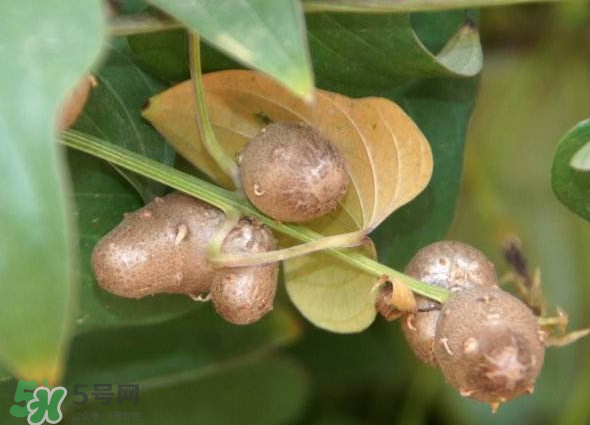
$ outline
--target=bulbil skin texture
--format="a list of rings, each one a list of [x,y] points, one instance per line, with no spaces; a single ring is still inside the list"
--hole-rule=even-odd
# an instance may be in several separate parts
[[[247,197],[257,208],[270,217],[281,222],[306,222],[322,216],[337,207],[338,203],[345,195],[349,181],[349,177],[344,157],[339,149],[312,127],[304,123],[274,123],[262,129],[260,133],[245,146],[240,155],[240,169],[242,184]]]
[[[211,288],[211,299],[218,314],[229,322],[240,325],[250,324],[257,321],[272,310],[277,286],[278,262],[253,266],[220,269],[215,276]],[[224,241],[221,248],[222,252],[235,254],[244,253],[259,253],[273,250],[277,248],[277,243],[270,230],[262,224],[252,219],[242,219],[237,226],[233,228]]]
[[[92,257],[92,266],[99,285],[104,289],[116,295],[131,298],[139,298],[160,293],[180,293],[196,295],[209,291],[215,272],[206,257],[206,249],[210,239],[225,219],[223,212],[204,202],[178,192],[175,192],[161,198],[157,198],[142,208],[126,215],[119,225],[101,239],[94,249]]]
[[[494,287],[498,285],[498,281],[494,266],[483,253],[471,246],[457,241],[441,241],[429,245],[421,249],[412,259],[405,269],[405,274],[423,282],[450,290],[454,292],[477,286]],[[418,312],[405,315],[402,320],[402,329],[407,340],[417,357],[430,366],[437,367],[437,361],[434,355],[435,331],[440,312],[440,305],[424,297],[416,296]]]
[[[516,298],[498,288],[474,287],[455,294],[442,308],[436,331],[435,355],[447,382],[459,390],[462,395],[497,406],[500,403],[533,392],[535,381],[541,370],[544,358],[543,334],[536,317],[526,305]]]
[[[81,79],[72,90],[68,92],[65,98],[62,102],[57,119],[57,130],[62,131],[68,129],[74,124],[81,113],[88,99],[91,88],[96,85],[96,79],[92,76],[87,76]]]

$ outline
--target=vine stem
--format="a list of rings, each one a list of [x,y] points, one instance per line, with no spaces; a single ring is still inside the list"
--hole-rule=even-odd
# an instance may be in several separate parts
[[[202,81],[202,75],[200,55],[200,36],[196,33],[192,31],[189,35],[189,50],[191,78],[193,85],[197,110],[196,118],[202,141],[207,151],[224,173],[230,177],[237,191],[241,191],[241,181],[239,173],[239,168],[231,156],[229,156],[223,146],[218,142],[209,118]]]
[[[110,35],[116,37],[156,32],[184,28],[181,23],[166,16],[159,16],[148,13],[139,14],[130,16],[118,16],[111,18],[109,23]]]
[[[261,213],[235,193],[224,189],[193,176],[121,147],[112,144],[97,138],[72,130],[68,130],[61,133],[60,142],[67,146],[102,159],[205,201],[225,211],[234,209],[247,216],[252,216],[276,231],[302,242],[312,242],[321,240],[323,236],[303,226],[276,222]],[[401,281],[409,287],[413,292],[439,302],[443,303],[449,298],[450,292],[444,289],[432,286],[414,279],[394,269],[382,264],[355,251],[345,248],[328,248],[324,252],[338,259],[378,278],[385,276]]]
[[[222,245],[224,241],[227,236],[231,231],[238,223],[241,217],[240,212],[234,208],[226,209],[223,211],[226,217],[225,221],[221,226],[215,233],[209,242],[207,246],[207,257],[211,260],[215,258],[220,255]]]

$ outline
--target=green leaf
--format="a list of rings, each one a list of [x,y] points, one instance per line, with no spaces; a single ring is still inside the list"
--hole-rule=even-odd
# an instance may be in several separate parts
[[[590,174],[586,172],[576,170],[571,167],[570,163],[579,153],[581,148],[586,148],[587,144],[590,140],[590,120],[586,120],[579,123],[575,126],[560,140],[554,157],[552,169],[552,187],[555,194],[560,201],[573,212],[590,222]]]
[[[590,139],[589,142],[584,145],[575,153],[570,162],[571,167],[579,171],[590,171]]]
[[[197,308],[198,304],[184,296],[174,295],[161,295],[140,300],[131,300],[113,295],[101,289],[95,281],[90,262],[91,255],[95,245],[101,237],[110,231],[122,220],[123,214],[140,208],[143,204],[137,193],[114,168],[102,160],[71,150],[68,154],[70,170],[74,183],[73,194],[76,201],[78,223],[80,235],[80,284],[78,308],[76,316],[76,331],[81,332],[96,329],[135,325],[145,325],[165,321],[183,314],[190,310]]]
[[[76,255],[72,242],[73,234],[69,221],[68,203],[63,189],[62,152],[54,144],[55,118],[58,107],[67,90],[73,87],[94,61],[103,43],[104,19],[100,1],[53,0],[43,1],[25,0],[12,7],[4,7],[0,19],[3,34],[0,46],[0,56],[6,59],[0,70],[0,140],[3,150],[0,160],[0,205],[0,299],[4,303],[0,309],[0,357],[5,366],[21,378],[41,381],[45,378],[52,382],[59,380],[72,326],[75,285],[72,272]]]
[[[381,261],[391,264],[396,267],[403,267],[418,249],[429,243],[443,238],[453,218],[457,196],[460,188],[465,137],[478,86],[478,77],[456,78],[450,76],[435,78],[417,78],[389,73],[384,68],[388,62],[412,63],[414,49],[404,49],[405,44],[398,40],[396,44],[388,37],[395,20],[405,21],[398,15],[342,14],[310,14],[308,20],[309,36],[316,75],[319,87],[340,92],[355,97],[372,96],[384,96],[398,103],[415,122],[431,144],[434,160],[434,171],[430,183],[424,192],[413,201],[397,211],[371,234]],[[413,14],[410,20],[416,33],[407,33],[408,38],[416,36],[434,53],[440,52],[452,37],[462,28],[472,13],[461,12]],[[363,62],[357,58],[356,52],[363,51],[368,55],[368,45],[377,46]],[[343,68],[344,63],[350,64]]]
[[[198,32],[205,40],[245,65],[262,71],[272,76],[300,96],[310,97],[313,89],[313,76],[307,48],[303,16],[300,3],[296,0],[208,0],[190,0],[182,1],[150,0],[150,2],[185,24],[190,30]]]
[[[236,326],[223,321],[209,304],[183,317],[163,324],[145,327],[95,332],[79,335],[74,341],[65,385],[72,395],[74,384],[87,385],[84,392],[91,393],[95,383],[111,383],[116,392],[117,384],[138,384],[140,397],[137,407],[127,403],[116,408],[95,403],[78,407],[73,404],[80,396],[68,398],[65,417],[68,421],[74,412],[99,412],[107,416],[110,411],[140,411],[142,421],[149,423],[163,423],[162,413],[167,416],[165,422],[184,423],[196,415],[206,424],[233,423],[235,413],[248,423],[281,423],[300,409],[307,391],[306,377],[300,367],[289,360],[259,357],[272,349],[292,342],[300,333],[299,324],[283,309],[279,308],[255,324],[246,327]],[[276,407],[265,413],[260,413],[260,397]],[[250,422],[257,419],[262,422]]]
[[[124,39],[118,39],[109,46],[107,60],[95,73],[98,84],[93,90],[82,115],[76,124],[76,128],[88,133],[125,147],[168,165],[173,165],[175,156],[174,151],[154,129],[141,118],[141,108],[152,95],[162,90],[164,86],[141,71],[132,60],[132,55]],[[127,171],[119,170],[138,191],[146,202],[165,192],[165,186]]]
[[[224,415],[228,404],[235,405],[246,415],[259,394],[279,405],[269,416],[260,417],[279,421],[278,412],[282,412],[285,418],[295,414],[301,407],[307,393],[307,379],[300,367],[290,359],[266,357],[267,353],[294,341],[301,333],[300,325],[289,312],[280,307],[257,323],[247,327],[235,326],[224,321],[216,314],[211,305],[203,305],[200,309],[182,317],[159,325],[104,330],[77,335],[73,341],[64,385],[69,391],[63,407],[65,424],[70,422],[74,410],[92,412],[101,409],[92,396],[93,384],[113,384],[114,394],[113,404],[104,407],[107,421],[109,411],[139,411],[142,421],[162,423],[159,414],[174,415],[184,419],[187,415],[198,416],[207,411],[207,424],[226,419]],[[139,384],[139,404],[135,407],[129,402],[117,405],[117,388],[119,384]],[[0,382],[0,408],[4,413],[13,404],[16,381]],[[73,404],[82,397],[74,396],[75,384],[87,386],[80,389],[88,394],[90,403],[79,407]],[[260,379],[241,387],[243,373]],[[276,396],[268,393],[269,382],[281,389]],[[173,410],[168,395],[182,399]],[[225,396],[238,396],[234,391],[240,391],[238,398],[229,401]],[[255,368],[252,375],[247,372],[254,364]],[[217,392],[223,382],[223,394]],[[265,370],[260,364],[269,364]],[[267,378],[275,374],[276,380]]]
[[[158,389],[140,390],[140,397],[137,407],[128,402],[116,407],[104,406],[95,402],[64,413],[66,424],[72,423],[75,414],[97,412],[100,418],[106,422],[109,418],[116,419],[113,411],[126,412],[139,412],[139,419],[143,424],[153,425],[165,423],[193,423],[197,417],[199,423],[210,425],[287,425],[300,416],[306,404],[310,390],[307,375],[300,365],[294,359],[284,357],[261,357],[243,360],[239,363],[227,365],[211,374],[207,372],[196,378],[180,380]]]
[[[376,315],[375,302],[376,293],[373,289],[378,280],[372,275],[346,264],[322,252],[318,252],[306,256],[293,259],[284,262],[286,292],[305,318],[320,328],[339,333],[348,333],[359,332],[367,328],[374,320]],[[376,254],[372,243],[362,248],[358,248],[353,250],[374,259]]]
[[[127,41],[136,61],[145,72],[160,80],[171,83],[176,83],[190,79],[188,44],[188,32],[184,29],[169,30],[129,35]],[[241,67],[237,63],[206,43],[202,41],[200,48],[202,65],[207,72],[224,69]],[[149,16],[158,15],[162,13],[151,7],[143,12]]]
[[[374,95],[379,93],[379,88],[388,89],[405,84],[412,77],[470,77],[478,74],[482,67],[483,57],[478,32],[469,18],[462,14],[464,23],[460,28],[456,28],[452,36],[445,36],[444,44],[435,55],[421,42],[413,26],[410,14],[331,14],[321,13],[307,15],[307,23],[314,67],[319,88],[337,84],[347,86],[373,88]],[[434,22],[429,31],[442,33],[443,28]]]

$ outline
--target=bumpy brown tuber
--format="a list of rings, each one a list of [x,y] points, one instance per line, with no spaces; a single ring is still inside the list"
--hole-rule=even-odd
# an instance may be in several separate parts
[[[349,178],[344,157],[339,149],[312,127],[303,123],[275,123],[266,127],[252,140],[245,146],[240,155],[240,170],[243,187],[249,200],[260,210],[276,220],[284,222],[305,222],[319,217],[334,209],[346,193]]]
[[[111,293],[127,298],[139,298],[160,293],[180,293],[197,295],[209,291],[215,271],[206,258],[206,248],[210,239],[225,219],[223,212],[206,203],[178,192],[156,199],[137,211],[127,214],[119,225],[99,241],[94,250],[92,258],[92,264],[95,276],[100,286]]]
[[[474,287],[455,294],[442,308],[436,331],[435,356],[446,380],[464,396],[492,404],[495,408],[502,402],[533,392],[535,381],[542,367],[545,349],[543,341],[543,335],[536,318],[529,308],[519,300],[498,288]]]
[[[255,322],[272,310],[277,286],[278,262],[248,267],[226,268],[218,271],[211,286],[211,299],[218,314],[230,322],[237,324],[247,324]],[[222,251],[230,254],[249,253],[258,253],[276,249],[277,243],[270,230],[260,223],[251,219],[243,219],[226,237],[222,246]]]
[[[215,269],[207,257],[207,248],[211,239],[220,228],[225,219],[223,212],[206,203],[178,192],[158,198],[142,208],[125,216],[124,220],[96,245],[92,259],[92,266],[99,285],[106,290],[121,297],[138,298],[160,293],[177,293],[195,296],[209,292],[215,308],[222,317],[235,324],[248,324],[256,321],[272,309],[276,290],[278,262],[248,267]],[[221,249],[225,253],[257,253],[275,249],[277,245],[271,231],[264,225],[252,219],[242,219],[225,237]]]
[[[412,259],[405,269],[406,274],[418,280],[436,286],[448,289],[454,292],[476,286],[490,287],[498,284],[495,268],[483,253],[471,246],[457,241],[441,241],[429,245],[420,250]],[[440,306],[436,303],[423,297],[417,297],[417,312],[405,316],[402,321],[402,328],[409,344],[417,356],[428,365],[433,366],[437,365],[433,350],[436,326],[439,315]]]

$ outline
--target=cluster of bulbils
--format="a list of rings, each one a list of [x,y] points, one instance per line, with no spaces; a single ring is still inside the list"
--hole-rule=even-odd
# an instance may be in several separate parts
[[[494,266],[480,251],[468,245],[453,241],[443,241],[426,246],[415,255],[405,269],[406,274],[420,281],[450,290],[453,296],[442,306],[423,297],[417,297],[417,312],[402,315],[402,329],[409,344],[418,358],[428,365],[440,368],[446,380],[464,396],[491,404],[494,412],[502,402],[533,392],[535,381],[542,367],[545,349],[543,332],[530,308],[519,300],[498,287],[498,281]],[[378,305],[379,312],[386,317],[392,317],[392,308],[386,301],[389,288],[384,287]]]
[[[92,260],[93,270],[100,286],[112,293],[123,297],[138,298],[160,293],[180,293],[210,299],[219,315],[234,324],[248,324],[257,321],[272,309],[277,285],[278,262],[247,267],[215,268],[207,254],[210,241],[227,220],[223,212],[211,205],[183,194],[175,192],[151,202],[142,208],[125,216],[124,220],[95,246]],[[246,145],[239,155],[240,174],[245,193],[253,204],[268,216],[278,221],[301,222],[312,220],[334,209],[346,192],[349,179],[343,155],[336,147],[311,126],[301,123],[276,123],[266,127]],[[220,248],[220,252],[232,254],[268,252],[277,249],[277,243],[269,229],[253,218],[243,218],[226,236]]]
[[[455,294],[443,306],[418,296],[416,312],[403,317],[403,329],[409,343],[419,358],[429,365],[440,367],[446,379],[464,395],[494,404],[531,392],[543,362],[544,350],[541,331],[534,316],[526,305],[498,288],[494,267],[478,250],[457,242],[441,242],[426,247],[415,256],[406,269],[406,274],[427,283],[448,289]],[[138,210],[128,214],[118,226],[99,241],[93,252],[92,265],[99,286],[121,297],[138,298],[161,293],[177,293],[211,301],[220,316],[235,324],[248,324],[257,321],[272,309],[277,285],[278,262],[242,267],[215,267],[208,255],[209,244],[227,220],[224,213],[211,205],[178,192],[159,198]],[[246,196],[259,210],[277,221],[304,222],[320,217],[335,208],[346,192],[349,181],[345,160],[341,152],[315,129],[304,123],[275,123],[264,128],[239,154],[240,175]],[[268,252],[277,249],[277,242],[268,228],[253,218],[242,218],[220,244],[219,252],[232,254]],[[377,301],[377,308],[385,317],[391,317],[393,310],[387,296],[392,287],[385,286]]]

